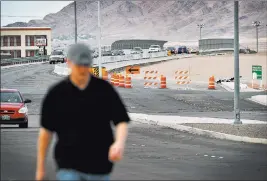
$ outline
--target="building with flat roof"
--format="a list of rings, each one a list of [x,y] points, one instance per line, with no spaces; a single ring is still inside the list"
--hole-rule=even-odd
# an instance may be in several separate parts
[[[1,53],[9,53],[11,56],[11,58],[28,57],[39,55],[40,49],[45,50],[41,52],[45,55],[49,55],[51,54],[52,42],[52,35],[51,31],[52,31],[50,27],[1,27]],[[36,40],[40,40],[41,39],[46,39],[46,43],[45,48],[37,46],[38,45]]]
[[[220,52],[230,52],[234,51],[234,39],[230,38],[216,38],[211,39],[203,39],[199,40],[199,52],[202,53]]]
[[[119,40],[112,43],[111,48],[112,50],[119,49],[133,49],[135,47],[141,47],[143,49],[150,49],[148,48],[152,45],[159,45],[162,49],[163,47],[163,45],[168,41],[156,40],[148,40],[142,39],[144,40],[138,39],[130,39],[128,40]]]

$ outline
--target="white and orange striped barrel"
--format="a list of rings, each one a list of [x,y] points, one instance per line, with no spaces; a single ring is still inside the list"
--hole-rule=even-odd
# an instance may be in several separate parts
[[[114,77],[114,86],[119,86],[119,75],[117,73]]]
[[[110,81],[113,86],[114,84],[115,74],[112,74],[111,76],[111,80]]]
[[[124,89],[125,85],[125,80],[123,75],[120,75],[119,78],[119,87],[123,87]]]
[[[125,83],[125,88],[132,88],[132,84],[131,77],[127,75],[126,74]]]

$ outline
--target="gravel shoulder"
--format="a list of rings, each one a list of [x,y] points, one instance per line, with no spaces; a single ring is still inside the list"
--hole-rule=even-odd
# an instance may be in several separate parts
[[[218,132],[233,135],[238,136],[242,136],[254,138],[263,138],[267,139],[267,125],[261,124],[247,124],[235,125],[227,124],[201,123],[200,124],[196,123],[186,123],[184,124],[180,124],[182,125],[205,130]]]

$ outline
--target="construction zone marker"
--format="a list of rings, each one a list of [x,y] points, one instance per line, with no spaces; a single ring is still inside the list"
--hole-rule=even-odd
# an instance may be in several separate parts
[[[124,76],[123,75],[119,75],[119,87],[123,87],[124,88],[125,87],[125,83]]]
[[[176,71],[175,72],[175,76],[176,84],[180,85],[184,85],[189,84],[191,83],[190,76],[190,72],[187,70],[178,70]]]
[[[167,88],[166,81],[166,77],[162,75],[161,74],[160,81],[160,89],[166,89]]]
[[[160,84],[159,80],[158,71],[154,70],[146,70],[148,71],[144,71],[144,88],[158,88]]]
[[[215,89],[215,80],[214,76],[211,76],[209,79],[208,89]]]
[[[126,76],[125,83],[125,88],[132,88],[131,77],[130,76]]]

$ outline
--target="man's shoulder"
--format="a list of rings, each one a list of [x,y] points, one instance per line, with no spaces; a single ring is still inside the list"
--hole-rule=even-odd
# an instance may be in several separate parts
[[[94,86],[95,85],[99,88],[106,88],[108,90],[112,90],[113,87],[112,86],[109,82],[100,78],[93,76],[92,75],[92,79],[94,79],[94,84],[95,82]]]
[[[61,92],[62,88],[66,88],[66,87],[68,83],[68,78],[63,78],[65,79],[61,80],[60,81],[53,84],[49,87],[47,94],[50,95],[56,95],[56,94]]]

